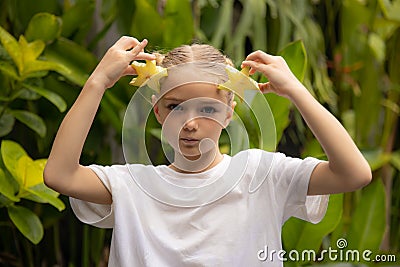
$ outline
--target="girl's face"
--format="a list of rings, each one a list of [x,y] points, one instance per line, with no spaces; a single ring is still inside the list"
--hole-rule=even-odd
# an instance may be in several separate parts
[[[157,119],[162,125],[163,135],[174,149],[177,152],[189,159],[197,159],[204,153],[218,149],[218,142],[222,129],[228,125],[232,115],[235,102],[228,103],[227,92],[218,90],[215,85],[203,83],[193,83],[180,86],[171,90],[164,94],[154,106],[154,111]]]

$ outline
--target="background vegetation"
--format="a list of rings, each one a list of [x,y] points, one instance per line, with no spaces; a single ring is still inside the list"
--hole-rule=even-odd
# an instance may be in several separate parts
[[[384,264],[398,267],[400,260],[400,145],[399,141],[400,53],[400,0],[246,0],[147,0],[115,0],[105,1],[83,0],[2,0],[0,4],[0,129],[1,149],[0,172],[0,266],[105,266],[108,255],[111,232],[83,225],[76,220],[69,207],[67,198],[43,186],[41,173],[57,129],[66,111],[72,104],[89,74],[105,51],[121,35],[132,35],[139,39],[148,38],[151,45],[150,50],[165,50],[193,41],[209,43],[223,50],[238,65],[249,52],[260,49],[272,54],[283,54],[298,75],[321,103],[327,107],[346,127],[368,160],[373,171],[373,182],[365,188],[356,192],[332,196],[326,218],[316,226],[292,218],[284,225],[283,240],[285,249],[313,249],[318,250],[337,247],[336,241],[340,238],[347,238],[347,249],[370,250],[377,254],[395,254],[398,262]],[[127,85],[130,78],[123,78],[114,88],[106,93],[84,149],[82,163],[110,164],[124,161],[121,152],[121,128],[124,111],[135,89]],[[321,149],[295,109],[285,99],[267,94],[276,122],[278,137],[278,148],[289,155],[324,157]],[[255,122],[242,108],[237,111],[244,121],[254,147],[261,146]],[[286,262],[287,266],[303,265],[348,266],[360,264],[379,265],[384,263],[356,263],[330,262],[326,258],[322,263]],[[157,147],[148,146],[156,163],[161,163],[165,160]],[[148,124],[148,140],[157,140],[154,129],[159,126],[151,120]]]

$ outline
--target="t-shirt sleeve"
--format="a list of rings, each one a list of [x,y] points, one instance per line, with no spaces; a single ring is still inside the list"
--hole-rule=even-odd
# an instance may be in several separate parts
[[[70,197],[70,204],[73,211],[76,216],[81,222],[95,226],[101,228],[113,228],[114,224],[114,215],[113,208],[112,204],[108,205],[98,204],[81,200],[76,198]],[[90,165],[89,168],[94,171],[100,180],[106,187],[112,193],[111,185],[109,177],[111,177],[112,167],[107,167],[96,165]]]
[[[282,222],[284,222],[292,216],[308,221],[315,224],[321,221],[325,215],[329,199],[329,195],[321,195],[309,196],[307,195],[310,178],[315,167],[322,161],[315,158],[310,157],[303,159],[288,157],[281,153],[277,153],[274,158],[272,173],[273,182],[275,187],[275,194],[279,206],[283,209],[282,218]]]

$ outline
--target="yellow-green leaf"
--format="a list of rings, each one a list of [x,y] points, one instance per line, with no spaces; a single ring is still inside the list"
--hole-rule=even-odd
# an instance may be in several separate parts
[[[16,65],[17,65],[18,69],[21,69],[23,64],[22,53],[19,45],[16,39],[9,33],[3,28],[0,25],[0,41],[9,55],[13,60]]]
[[[36,40],[32,42],[28,43],[23,35],[21,35],[19,39],[19,43],[22,54],[24,64],[36,60],[43,51],[45,47],[45,43],[44,42],[40,40]]]
[[[40,160],[40,162],[36,162],[32,160],[29,156],[25,155],[18,160],[17,169],[17,173],[23,185],[23,188],[28,188],[34,186],[38,184],[43,183],[43,174],[44,166]]]
[[[58,197],[59,193],[47,187],[46,187],[44,183],[41,183],[26,189],[26,193],[27,192],[31,193],[23,197],[40,203],[47,203],[53,206],[59,210],[60,211],[64,210],[65,209],[65,205]]]
[[[21,157],[26,156],[27,156],[27,154],[23,148],[17,143],[13,141],[7,140],[3,140],[1,144],[1,155],[5,166],[10,173],[17,181],[20,185],[21,187],[22,183],[22,180],[19,180],[18,175],[18,162]]]

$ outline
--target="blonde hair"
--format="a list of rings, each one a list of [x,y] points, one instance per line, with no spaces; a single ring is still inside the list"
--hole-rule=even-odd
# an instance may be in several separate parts
[[[172,67],[181,64],[195,62],[221,63],[235,67],[232,61],[220,51],[214,47],[210,45],[204,44],[193,44],[189,45],[183,45],[175,48],[165,54],[153,53],[156,57],[157,65],[161,66],[165,68]],[[228,102],[233,101],[233,94],[231,91],[227,91]]]

